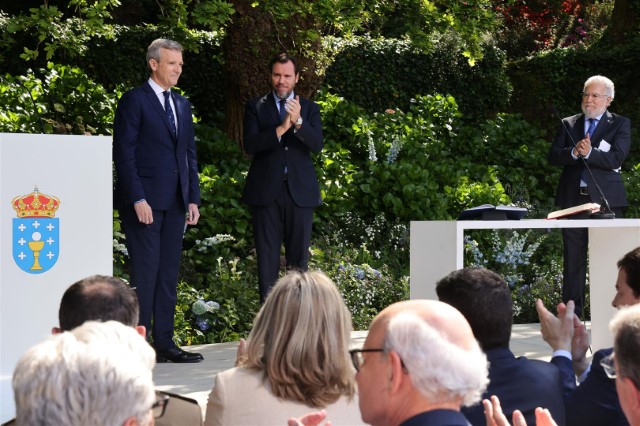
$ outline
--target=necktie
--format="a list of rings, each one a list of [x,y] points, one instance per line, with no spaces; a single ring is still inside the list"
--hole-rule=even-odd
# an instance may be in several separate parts
[[[592,119],[589,119],[589,126],[587,132],[589,135],[589,137],[593,136],[593,134],[597,125],[598,120],[594,118],[590,118]]]
[[[594,118],[590,118],[589,120],[588,118],[589,124],[589,126],[585,136],[588,134],[590,138],[593,134],[597,125],[598,120]],[[581,179],[580,186],[582,187],[586,187],[587,177],[587,172],[586,168],[583,168],[581,175]]]
[[[163,93],[165,100],[164,106],[167,117],[170,124],[170,127],[175,137],[177,135],[177,131],[174,114],[171,106],[170,99],[170,92],[168,91],[164,91]]]
[[[286,107],[285,109],[286,100],[283,99],[279,101],[280,109],[279,107],[280,122],[282,123],[284,120],[287,114]]]

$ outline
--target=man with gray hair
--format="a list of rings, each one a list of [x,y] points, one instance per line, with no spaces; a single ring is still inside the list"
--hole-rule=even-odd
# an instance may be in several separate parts
[[[487,360],[474,337],[472,330],[462,314],[450,305],[435,300],[410,300],[393,304],[381,311],[372,322],[363,349],[350,350],[357,372],[356,378],[359,390],[359,405],[363,421],[372,425],[398,426],[439,425],[470,425],[459,409],[477,402],[488,384]]]
[[[628,204],[620,170],[623,163],[630,150],[631,140],[631,124],[628,118],[609,112],[608,108],[615,97],[614,83],[604,76],[591,76],[585,83],[582,94],[581,113],[562,119],[548,156],[549,165],[563,167],[556,195],[556,204],[563,209],[588,203],[604,204],[600,194],[600,188],[616,218],[621,218]],[[570,300],[574,300],[576,316],[582,317],[585,294],[588,242],[588,228],[565,228],[562,230],[564,257],[562,299],[565,304]],[[568,217],[579,219],[589,218],[579,214]]]
[[[616,378],[616,387],[620,403],[630,426],[640,426],[640,359],[638,355],[640,351],[640,303],[620,310],[611,321],[610,328],[614,335],[614,346],[613,354],[603,359],[602,364],[607,374]]]
[[[152,409],[159,405],[163,410],[166,400],[156,401],[152,376],[152,370],[155,364],[154,351],[134,329],[116,321],[100,322],[90,321],[67,332],[56,334],[29,349],[19,360],[13,375],[13,384],[16,406],[16,425],[136,425],[145,426],[154,424]]]
[[[114,190],[114,205],[119,210],[130,260],[131,281],[137,292],[140,308],[140,323],[151,335],[158,362],[200,362],[203,358],[200,354],[186,352],[176,346],[173,339],[178,276],[183,237],[187,225],[197,225],[199,215],[200,193],[191,105],[187,99],[170,89],[177,84],[183,68],[182,46],[174,40],[156,39],[149,46],[147,52],[147,64],[151,72],[150,78],[144,84],[125,93],[120,100],[115,114],[113,140],[113,158],[117,177]]]

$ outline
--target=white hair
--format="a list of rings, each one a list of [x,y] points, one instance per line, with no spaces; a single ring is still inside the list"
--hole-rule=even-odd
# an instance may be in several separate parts
[[[150,412],[155,396],[152,373],[155,362],[155,353],[149,344],[132,328],[115,321],[110,321],[103,323],[90,321],[70,331],[55,335],[29,349],[19,360],[13,375],[13,387],[15,395],[17,425],[122,425],[128,418],[135,417],[139,425],[148,425],[152,419]]]
[[[486,357],[474,339],[471,351],[464,349],[452,343],[438,330],[430,325],[417,315],[410,313],[400,313],[392,318],[389,322],[384,344],[385,351],[393,350],[398,353],[410,375],[413,385],[424,395],[434,401],[441,401],[453,398],[462,398],[462,405],[469,406],[479,401],[489,382],[488,375],[488,365]]]
[[[583,86],[586,91],[587,86],[593,83],[599,83],[604,84],[606,93],[607,97],[608,95],[613,100],[615,96],[615,92],[614,83],[608,78],[604,76],[599,75],[595,75],[587,79]]]

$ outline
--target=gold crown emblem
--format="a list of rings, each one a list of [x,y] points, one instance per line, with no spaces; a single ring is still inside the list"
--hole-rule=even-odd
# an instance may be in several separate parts
[[[53,218],[57,209],[59,208],[60,200],[56,197],[40,193],[36,185],[33,192],[27,195],[14,197],[11,203],[19,218],[40,217],[48,217]]]

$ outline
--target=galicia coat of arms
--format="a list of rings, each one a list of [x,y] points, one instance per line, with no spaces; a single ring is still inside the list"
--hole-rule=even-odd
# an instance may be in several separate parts
[[[41,274],[51,269],[57,261],[59,256],[59,219],[55,218],[55,214],[60,205],[60,201],[57,197],[41,194],[36,186],[34,191],[28,195],[14,197],[11,203],[18,216],[13,219],[13,257],[16,264],[24,271],[31,274]]]

